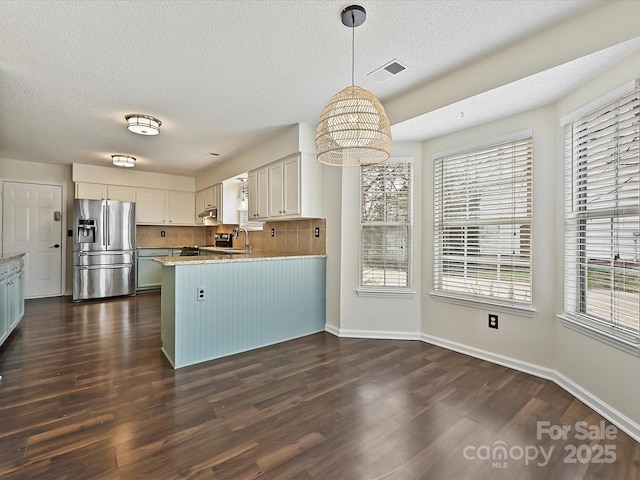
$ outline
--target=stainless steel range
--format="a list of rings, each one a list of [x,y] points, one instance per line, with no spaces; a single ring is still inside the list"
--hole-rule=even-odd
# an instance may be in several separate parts
[[[232,247],[233,235],[232,233],[216,233],[214,237],[215,241],[215,246],[218,247],[228,247],[228,248]]]
[[[196,256],[200,255],[200,251],[198,246],[186,246],[181,248],[179,256]]]

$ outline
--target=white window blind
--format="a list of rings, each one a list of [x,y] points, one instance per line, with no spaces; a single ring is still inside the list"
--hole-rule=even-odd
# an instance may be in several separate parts
[[[639,262],[640,208],[640,164],[639,89],[579,118],[566,127],[565,144],[565,315],[574,321],[622,340],[637,344],[639,340],[640,296]]]
[[[440,294],[510,306],[531,306],[531,241],[533,144],[531,136],[513,140],[468,151],[434,158],[434,291]]]
[[[411,288],[411,243],[412,203],[412,163],[405,163],[385,162],[385,163],[361,167],[361,212],[360,287]]]

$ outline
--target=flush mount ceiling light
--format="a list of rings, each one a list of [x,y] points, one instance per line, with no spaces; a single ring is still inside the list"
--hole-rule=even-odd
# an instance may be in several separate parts
[[[372,93],[354,84],[354,49],[355,27],[362,25],[367,17],[364,7],[353,5],[342,10],[342,24],[352,28],[352,84],[336,94],[323,109],[317,128],[315,140],[318,161],[333,166],[361,166],[383,162],[389,158],[391,149],[391,134],[390,123],[383,106]]]
[[[126,117],[128,130],[141,135],[155,135],[159,134],[159,128],[161,124],[161,121],[151,116],[139,114],[132,114],[124,116]]]
[[[133,167],[135,166],[136,158],[132,157],[133,156],[121,155],[112,155],[111,157],[114,165],[122,167]]]

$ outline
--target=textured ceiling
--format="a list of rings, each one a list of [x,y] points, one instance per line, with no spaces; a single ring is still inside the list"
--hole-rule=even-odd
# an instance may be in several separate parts
[[[342,25],[338,16],[348,2],[328,0],[302,1],[255,0],[225,1],[0,1],[0,8],[0,158],[53,163],[81,163],[110,166],[110,154],[122,153],[138,157],[138,170],[194,175],[218,161],[223,161],[294,123],[315,124],[328,98],[351,82],[351,30]],[[491,1],[367,1],[358,2],[367,9],[367,21],[355,30],[355,83],[373,92],[383,103],[437,78],[602,4],[598,1],[583,0]],[[128,112],[154,115],[163,122],[160,136],[141,137],[126,131],[124,117]],[[448,131],[445,114],[436,133],[410,123],[394,126],[394,135],[406,139],[420,139]],[[382,83],[366,75],[396,58],[409,68]],[[474,108],[468,105],[453,105],[450,113]],[[600,70],[613,59],[596,58]],[[474,100],[484,109],[490,98]],[[219,153],[217,160],[207,153]],[[588,65],[570,67],[588,69]]]

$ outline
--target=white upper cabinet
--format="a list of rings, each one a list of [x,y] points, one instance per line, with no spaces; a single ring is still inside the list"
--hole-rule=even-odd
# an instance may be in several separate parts
[[[169,223],[176,224],[193,225],[193,221],[195,213],[195,194],[191,192],[173,191],[168,191],[167,194],[169,219]]]
[[[141,224],[149,224],[194,225],[195,213],[195,194],[191,192],[172,191],[144,188],[136,188],[136,223]]]
[[[201,190],[196,192],[195,201],[196,205],[195,210],[195,224],[204,224],[204,219],[197,216],[205,210],[206,206],[205,201],[205,190]]]
[[[107,200],[105,199],[120,201],[135,201],[135,189],[132,187],[128,187],[115,185],[111,185],[87,183],[79,183],[81,182],[75,184],[75,198],[84,199]]]
[[[283,167],[282,162],[277,162],[268,166],[268,193],[269,217],[272,218],[283,216],[284,204],[283,200],[284,198]]]
[[[167,223],[166,191],[162,190],[143,188],[136,188],[136,223],[145,224],[162,224]]]
[[[318,218],[322,217],[321,190],[322,177],[319,163],[312,155],[301,153],[283,158],[262,168],[249,173],[249,219],[279,219]],[[264,215],[265,210],[269,215]]]
[[[202,212],[214,208],[218,208],[218,221],[221,217],[222,201],[222,183],[218,183],[203,190],[198,191],[196,195],[196,224],[207,224],[204,218],[199,218],[198,215]]]
[[[300,159],[299,155],[283,161],[283,216],[297,216],[301,214],[300,201]],[[318,182],[321,179],[317,178]]]
[[[262,168],[249,172],[248,177],[249,199],[249,208],[248,212],[249,220],[256,220],[268,218],[269,206],[269,171],[267,167]]]

